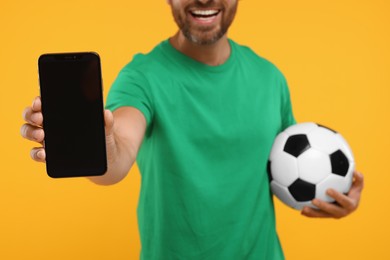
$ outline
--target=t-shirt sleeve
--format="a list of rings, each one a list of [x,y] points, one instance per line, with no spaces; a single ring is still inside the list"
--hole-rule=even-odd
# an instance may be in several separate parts
[[[143,74],[133,69],[128,68],[124,67],[118,75],[111,88],[109,91],[106,104],[106,109],[113,111],[121,107],[129,106],[137,109],[141,111],[145,117],[148,126],[152,120],[153,114],[153,109],[151,95],[148,82]]]
[[[281,108],[282,114],[282,131],[290,126],[297,123],[296,122],[296,121],[293,114],[292,106],[291,102],[290,93],[287,82],[284,76],[282,74],[282,110]]]

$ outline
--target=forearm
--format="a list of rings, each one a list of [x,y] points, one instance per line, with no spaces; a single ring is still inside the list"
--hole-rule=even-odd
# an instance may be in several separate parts
[[[123,179],[127,175],[135,161],[136,157],[136,151],[127,145],[121,139],[114,135],[114,138],[108,138],[107,142],[107,146],[113,148],[107,149],[107,171],[104,175],[100,176],[88,177],[88,179],[95,183],[99,185],[111,185],[117,183]]]
[[[122,180],[130,170],[135,161],[138,151],[143,139],[146,127],[146,122],[145,118],[141,112],[135,108],[131,107],[123,107],[116,110],[112,115],[110,111],[106,110],[105,112],[106,120],[106,136],[107,158],[108,167],[107,171],[104,175],[96,177],[90,177],[89,179],[93,182],[100,185],[109,185],[114,184]]]

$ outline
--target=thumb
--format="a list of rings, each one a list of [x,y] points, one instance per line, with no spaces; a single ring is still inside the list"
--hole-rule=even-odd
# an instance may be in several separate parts
[[[111,111],[109,110],[105,110],[104,113],[105,127],[107,155],[107,160],[109,164],[115,161],[117,148],[116,150],[116,143],[114,135],[114,117]]]
[[[106,132],[106,136],[107,136],[111,135],[113,131],[114,119],[113,115],[111,111],[106,109],[104,112],[105,128]]]

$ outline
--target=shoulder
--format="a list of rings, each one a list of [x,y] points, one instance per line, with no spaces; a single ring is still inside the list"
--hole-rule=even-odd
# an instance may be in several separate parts
[[[258,70],[265,71],[279,77],[283,77],[283,75],[279,68],[272,62],[256,53],[253,49],[245,45],[242,45],[232,40],[229,40],[237,55],[237,59],[247,66],[252,66],[256,68]]]
[[[123,67],[120,72],[122,74],[142,75],[146,75],[154,72],[159,71],[164,68],[164,56],[161,49],[162,42],[153,48],[150,52],[146,53],[138,53],[133,56],[132,60]]]

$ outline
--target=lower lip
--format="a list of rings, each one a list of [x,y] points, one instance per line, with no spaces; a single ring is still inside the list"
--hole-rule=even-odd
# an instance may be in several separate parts
[[[219,18],[221,14],[221,11],[219,11],[216,15],[209,17],[205,18],[201,18],[193,16],[191,13],[189,15],[194,22],[204,25],[209,25],[215,23]]]

